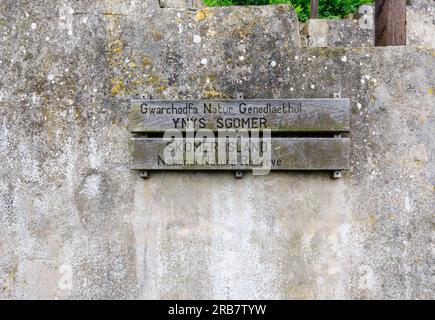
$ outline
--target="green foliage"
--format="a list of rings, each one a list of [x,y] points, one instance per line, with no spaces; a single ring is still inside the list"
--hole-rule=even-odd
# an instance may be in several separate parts
[[[310,13],[310,0],[205,0],[206,5],[211,7],[216,6],[250,5],[288,4],[290,4],[294,6],[300,20],[304,22],[309,19]],[[349,14],[357,11],[360,5],[374,3],[374,0],[319,0],[319,14],[320,18],[327,18],[332,19],[343,18]]]
[[[232,6],[236,5],[233,1],[229,0],[204,0],[205,4],[210,7],[223,6]]]

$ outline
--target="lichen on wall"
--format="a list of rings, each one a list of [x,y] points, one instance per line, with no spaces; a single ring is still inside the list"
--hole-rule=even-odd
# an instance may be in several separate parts
[[[371,48],[300,48],[296,14],[289,6],[208,9],[201,11],[159,8],[155,1],[33,1],[3,2],[0,8],[0,237],[0,298],[94,298],[98,299],[149,298],[271,298],[433,298],[431,241],[434,182],[433,147],[433,127],[434,49],[426,47]],[[153,173],[148,181],[129,169],[129,99],[132,94],[143,93],[157,99],[229,98],[242,91],[246,98],[325,98],[337,93],[352,100],[351,156],[352,168],[341,180],[331,180],[328,173],[277,172],[264,177],[250,176],[236,181],[231,173]]]

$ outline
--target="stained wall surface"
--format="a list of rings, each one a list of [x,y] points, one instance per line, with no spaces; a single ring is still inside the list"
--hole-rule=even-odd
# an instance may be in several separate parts
[[[434,197],[434,48],[413,46],[389,48],[301,48],[295,11],[287,6],[187,10],[160,8],[157,2],[117,0],[93,1],[22,1],[0,1],[0,298],[87,298],[106,299],[181,298],[301,299],[340,298],[434,298],[433,273]],[[247,98],[324,98],[336,93],[351,99],[351,170],[335,181],[325,172],[276,172],[261,178],[249,174],[237,181],[232,173],[154,173],[148,181],[129,169],[129,99],[132,94],[143,93],[162,99],[230,98],[239,91]]]

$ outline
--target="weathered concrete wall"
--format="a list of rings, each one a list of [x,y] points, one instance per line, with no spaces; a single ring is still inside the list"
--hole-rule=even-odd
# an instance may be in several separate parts
[[[268,7],[207,9],[199,12],[158,8],[158,4],[144,1],[31,1],[1,2],[0,11],[0,231],[0,298],[411,298],[434,298],[434,289],[431,277],[434,193],[434,121],[433,116],[434,50],[420,47],[296,49],[294,14],[288,7]],[[231,97],[235,92],[244,92],[246,98],[326,97],[337,91],[352,101],[352,170],[336,182],[326,173],[274,173],[265,177],[249,176],[236,181],[231,173],[155,173],[147,182],[129,170],[128,95],[146,92],[157,98]]]
[[[422,2],[413,3],[413,5],[407,7],[407,44],[412,45],[424,45],[431,46],[435,49],[435,1],[420,1]]]
[[[355,19],[327,20],[329,19],[312,19],[305,23],[301,35],[304,40],[304,46],[309,47],[365,47],[374,46],[374,27],[373,23],[369,28],[361,28],[359,20]]]
[[[352,15],[354,19],[328,20],[330,19],[316,19],[310,20],[302,25],[301,35],[303,47],[361,47],[374,46],[375,27],[374,20],[375,11],[374,6],[365,5],[360,7],[359,13]],[[429,1],[423,0],[409,3],[407,7],[407,45],[422,45],[435,47],[435,1],[431,0]]]

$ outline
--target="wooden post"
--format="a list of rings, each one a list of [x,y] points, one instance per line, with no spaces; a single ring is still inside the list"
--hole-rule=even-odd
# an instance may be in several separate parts
[[[393,46],[406,45],[406,0],[376,0],[375,9],[375,46]]]
[[[310,19],[318,19],[319,7],[319,0],[310,0]]]

